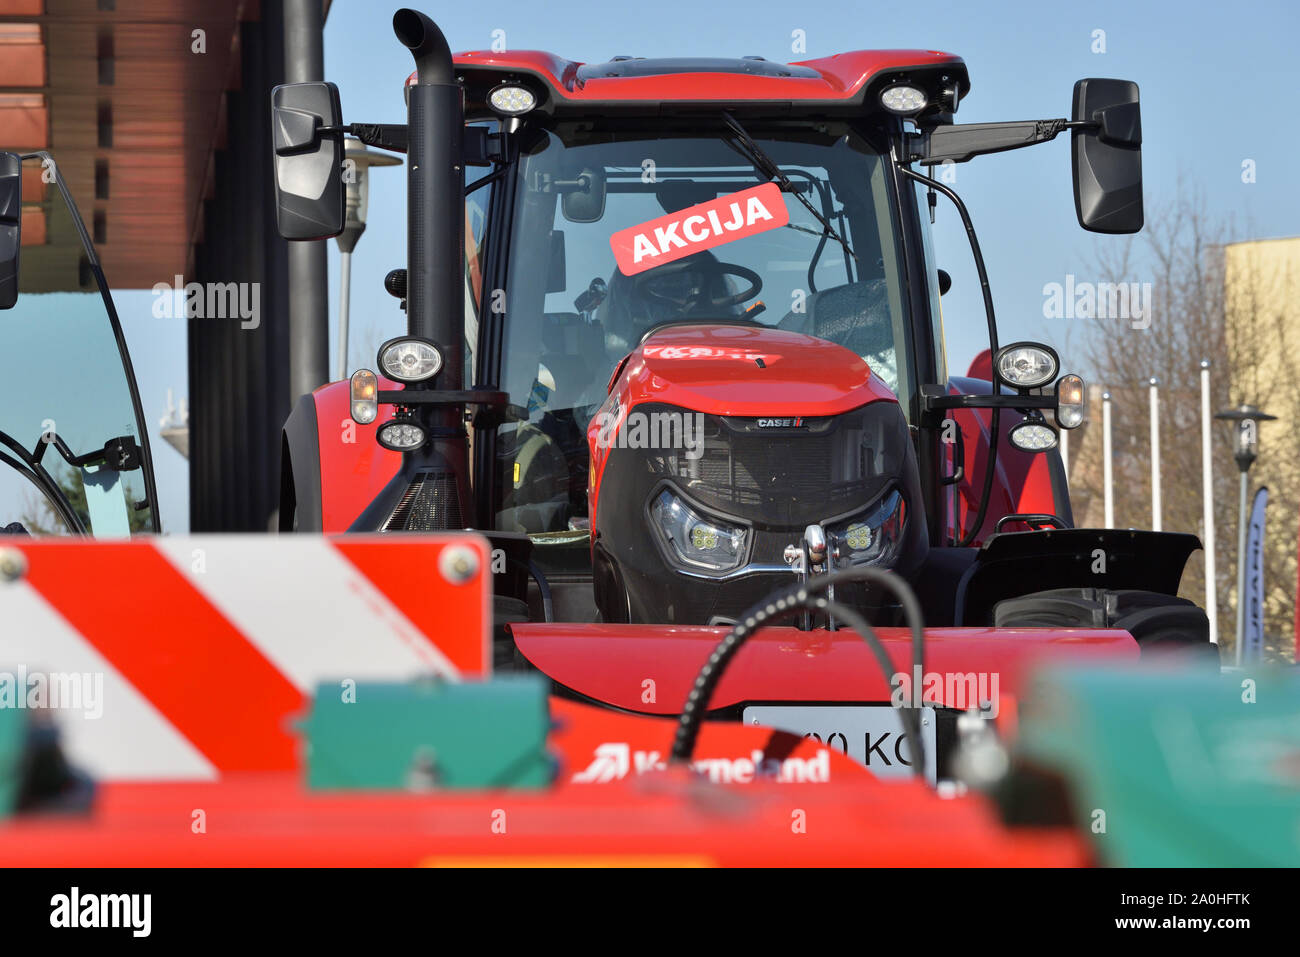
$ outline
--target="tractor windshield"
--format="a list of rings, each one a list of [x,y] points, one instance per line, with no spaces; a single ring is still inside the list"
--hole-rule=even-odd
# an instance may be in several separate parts
[[[0,313],[0,353],[5,356],[5,401],[0,407],[0,533],[43,535],[89,534],[98,537],[121,537],[158,528],[150,499],[150,465],[114,313],[93,249],[79,227],[77,212],[65,203],[57,186],[35,175],[26,177],[24,195],[24,220],[16,306]]]
[[[681,321],[755,322],[831,340],[862,356],[891,389],[905,397],[910,388],[902,263],[885,157],[849,126],[750,131],[761,153],[779,168],[789,186],[774,201],[784,204],[788,222],[759,230],[738,229],[730,242],[724,234],[728,197],[770,181],[728,131],[647,137],[645,131],[613,132],[583,125],[537,132],[523,145],[514,207],[501,381],[515,405],[527,409],[528,421],[502,425],[498,449],[498,528],[533,533],[583,529],[586,517],[587,425],[605,394],[614,366],[656,326]],[[646,268],[620,266],[610,238],[695,206],[721,200],[718,235],[724,240]],[[829,222],[842,243],[821,222]]]

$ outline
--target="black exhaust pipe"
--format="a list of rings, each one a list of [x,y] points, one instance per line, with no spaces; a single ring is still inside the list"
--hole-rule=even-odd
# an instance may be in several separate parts
[[[417,68],[417,84],[409,89],[408,120],[408,251],[407,304],[409,333],[436,341],[446,361],[440,376],[444,389],[454,390],[462,388],[462,366],[464,187],[462,140],[464,124],[461,87],[455,82],[450,48],[440,28],[424,14],[403,8],[394,15],[393,26],[398,40],[411,50]]]
[[[420,12],[408,9],[400,9],[393,16],[393,28],[397,37],[411,52],[416,61],[418,82],[422,85],[448,85],[454,83],[452,57],[449,45],[444,35],[434,22]]]
[[[464,123],[462,92],[455,78],[450,48],[442,31],[429,17],[415,10],[401,9],[392,17],[396,38],[413,53],[418,82],[408,90],[408,259],[406,296],[408,333],[434,342],[444,358],[442,370],[431,381],[406,386],[412,390],[462,391],[464,387],[464,176],[462,143]],[[420,530],[463,527],[470,513],[468,452],[464,403],[440,403],[415,406],[430,439],[421,450],[406,453],[399,473],[353,525],[352,530]]]

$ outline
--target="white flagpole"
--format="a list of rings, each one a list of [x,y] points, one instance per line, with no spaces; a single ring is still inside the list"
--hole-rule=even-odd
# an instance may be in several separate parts
[[[1205,609],[1209,622],[1209,636],[1212,643],[1218,644],[1217,621],[1217,594],[1214,507],[1211,445],[1211,425],[1210,360],[1204,359],[1200,363],[1201,374],[1202,466],[1203,498],[1203,542],[1205,558]]]
[[[1151,377],[1149,381],[1151,477],[1152,493],[1152,527],[1154,531],[1162,531],[1161,463],[1161,452],[1159,422],[1158,378]]]
[[[1104,520],[1104,527],[1109,529],[1114,527],[1113,478],[1112,469],[1111,394],[1107,391],[1102,394],[1103,444]]]
[[[340,252],[340,297],[338,335],[337,378],[340,381],[348,378],[349,315],[350,311],[351,252]]]

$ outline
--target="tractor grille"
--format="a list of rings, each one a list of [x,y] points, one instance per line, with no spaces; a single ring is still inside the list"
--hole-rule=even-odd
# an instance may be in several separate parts
[[[681,448],[668,453],[650,453],[651,471],[671,475],[687,494],[706,507],[762,525],[799,527],[843,515],[873,501],[898,474],[905,457],[904,444],[910,441],[901,412],[895,403],[878,402],[838,416],[804,419],[789,427],[760,427],[759,419],[703,415],[704,435],[702,455]]]
[[[419,531],[465,528],[455,478],[446,472],[426,472],[420,474],[406,491],[384,527],[384,531]]]
[[[801,494],[823,489],[831,482],[833,454],[830,441],[823,437],[766,440],[745,436],[733,436],[730,443],[723,441],[707,443],[703,456],[694,463],[683,455],[679,456],[678,468],[682,474],[690,475],[716,496],[724,497],[736,505],[760,505],[765,496],[776,494]]]

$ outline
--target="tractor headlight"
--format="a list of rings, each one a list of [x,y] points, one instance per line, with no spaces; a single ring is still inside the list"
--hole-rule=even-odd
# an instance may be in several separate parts
[[[882,91],[880,99],[884,108],[896,114],[903,115],[911,115],[919,112],[927,106],[928,99],[924,91],[916,87],[906,84],[898,84],[889,87]]]
[[[905,507],[901,493],[896,489],[890,491],[866,512],[840,523],[827,526],[827,535],[834,549],[840,566],[884,563],[892,559],[897,553],[902,541],[905,518]]]
[[[389,450],[402,452],[416,449],[424,445],[427,437],[424,429],[412,421],[400,419],[394,419],[380,427],[376,436],[378,443]]]
[[[401,337],[385,342],[378,351],[378,364],[385,374],[393,380],[405,383],[425,381],[438,373],[443,366],[443,357],[437,347],[432,343],[422,339]]]
[[[1044,386],[1056,376],[1059,368],[1059,361],[1055,351],[1045,345],[1029,342],[1019,342],[1000,348],[994,358],[994,366],[997,377],[1003,382],[1017,389],[1030,389]]]
[[[703,516],[671,491],[664,489],[653,500],[650,507],[651,525],[665,549],[675,562],[690,568],[721,572],[736,568],[743,564],[748,550],[750,533],[748,529]]]
[[[1050,450],[1058,445],[1058,432],[1040,418],[1029,418],[1009,430],[1008,439],[1013,446],[1022,451],[1032,453]]]
[[[517,116],[529,112],[537,106],[537,99],[531,90],[521,86],[509,84],[504,84],[495,88],[489,93],[488,100],[492,108],[499,113],[508,116]]]

